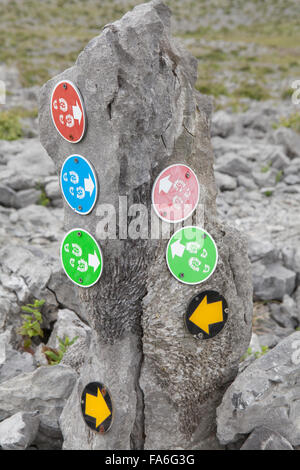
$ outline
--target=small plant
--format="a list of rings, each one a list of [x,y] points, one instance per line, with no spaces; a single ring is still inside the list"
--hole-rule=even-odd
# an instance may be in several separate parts
[[[21,307],[22,311],[27,313],[21,315],[24,321],[20,328],[16,332],[23,337],[24,344],[23,342],[24,350],[30,347],[32,343],[31,338],[37,336],[43,337],[43,331],[41,328],[42,319],[42,315],[40,311],[41,307],[45,304],[45,300],[35,300],[33,304],[29,304]]]
[[[237,97],[241,97],[248,98],[259,101],[265,100],[269,98],[270,97],[268,91],[264,88],[262,87],[258,84],[252,84],[246,82],[242,84],[233,92],[233,96]]]
[[[279,183],[281,181],[283,174],[283,170],[279,170],[276,175],[276,180],[275,178],[276,183]]]
[[[0,140],[6,140],[11,141],[16,140],[22,137],[23,133],[21,125],[19,119],[19,117],[15,115],[13,111],[4,111],[0,113]]]
[[[269,351],[269,347],[267,346],[262,346],[261,349],[261,351],[256,351],[254,354],[255,358],[257,359],[264,355],[265,354]]]
[[[241,362],[245,360],[247,357],[251,356],[252,352],[252,348],[249,347],[246,352],[241,358],[240,360]]]
[[[217,97],[221,95],[228,96],[228,91],[226,87],[221,83],[210,81],[203,81],[205,80],[198,82],[196,86],[196,89],[202,93],[207,95],[211,95],[215,97]]]
[[[262,346],[261,349],[261,351],[257,351],[253,353],[252,349],[253,348],[249,347],[246,352],[241,358],[241,362],[245,360],[245,359],[253,354],[254,354],[255,359],[257,359],[264,355],[265,354],[269,351],[269,347],[267,346]]]
[[[50,202],[50,200],[47,196],[45,190],[44,185],[40,183],[39,182],[36,186],[36,189],[40,190],[41,192],[38,202],[38,205],[41,205],[45,207],[49,206]]]
[[[273,123],[273,128],[276,129],[280,127],[286,127],[291,129],[295,131],[296,132],[300,133],[300,113],[294,113],[287,117],[282,117],[278,123]]]
[[[267,197],[271,197],[273,193],[273,191],[271,190],[266,190],[264,193],[265,196]]]
[[[47,357],[48,361],[50,365],[55,365],[59,364],[63,357],[68,347],[75,343],[75,342],[78,338],[78,336],[75,337],[71,340],[70,341],[67,335],[64,340],[61,338],[57,337],[57,338],[59,342],[59,348],[57,349],[44,349],[44,353]]]
[[[270,161],[269,163],[265,165],[265,166],[261,168],[261,173],[267,173],[270,169],[272,164],[271,163]]]

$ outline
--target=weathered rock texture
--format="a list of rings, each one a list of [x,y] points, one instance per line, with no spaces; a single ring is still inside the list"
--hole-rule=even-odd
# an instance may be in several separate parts
[[[295,332],[283,340],[272,350],[252,363],[246,370],[241,373],[227,390],[217,411],[218,437],[222,444],[229,444],[250,433],[256,428],[263,426],[276,433],[280,434],[294,446],[300,446],[300,389],[299,385],[300,377],[300,332]]]
[[[75,65],[47,83],[40,93],[40,131],[42,143],[53,160],[58,172],[66,156],[77,152],[90,160],[97,171],[100,185],[98,205],[90,215],[82,217],[65,206],[65,230],[82,226],[98,238],[104,254],[104,269],[100,281],[90,289],[79,289],[93,333],[88,354],[78,382],[65,408],[60,421],[64,437],[64,448],[109,449],[143,448],[147,449],[208,448],[214,446],[215,410],[227,385],[235,377],[239,359],[247,347],[251,335],[252,291],[250,268],[244,239],[236,231],[219,223],[216,218],[216,190],[213,171],[213,158],[210,140],[211,101],[194,90],[198,64],[169,35],[170,10],[158,0],[138,6],[119,21],[105,27],[100,35],[92,40],[79,56]],[[201,186],[200,206],[204,209],[202,225],[215,239],[219,252],[218,267],[209,281],[197,287],[180,284],[169,273],[165,260],[166,240],[127,239],[101,240],[96,231],[100,204],[113,204],[118,214],[119,196],[127,196],[128,207],[134,203],[147,204],[150,213],[152,185],[159,172],[168,165],[184,161],[197,173]],[[49,103],[52,89],[62,78],[76,82],[83,96],[88,116],[87,134],[80,143],[73,145],[62,139],[51,122]],[[185,331],[182,317],[190,299],[195,293],[209,288],[218,290],[227,299],[230,311],[228,321],[222,332],[212,340],[197,342]],[[115,408],[114,424],[108,434],[100,436],[89,431],[81,418],[80,397],[85,384],[94,380],[103,382],[111,392]]]

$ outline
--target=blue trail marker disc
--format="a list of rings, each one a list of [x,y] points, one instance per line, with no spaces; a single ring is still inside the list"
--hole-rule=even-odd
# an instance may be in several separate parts
[[[98,184],[96,174],[91,164],[87,159],[80,155],[72,155],[67,157],[62,166],[60,176],[60,182],[61,188],[64,198],[70,207],[78,214],[85,215],[91,212],[96,202],[98,193]]]

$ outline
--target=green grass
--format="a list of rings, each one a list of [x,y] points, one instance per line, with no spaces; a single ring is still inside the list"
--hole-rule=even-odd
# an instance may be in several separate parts
[[[9,110],[0,112],[0,140],[6,140],[11,141],[19,139],[23,136],[23,132],[21,122],[21,118],[35,118],[38,116],[38,112],[37,108],[29,109],[30,110],[20,107],[14,107]]]
[[[15,114],[13,110],[6,111],[0,112],[0,140],[4,140],[11,141],[16,140],[22,137],[23,133],[20,121],[19,116]]]
[[[258,84],[253,84],[245,82],[241,84],[234,90],[233,95],[237,98],[249,98],[253,100],[259,101],[266,100],[270,98],[270,95],[267,89]]]
[[[282,180],[283,174],[283,170],[279,170],[276,175],[276,176],[275,180],[276,184],[280,182]]]
[[[173,12],[173,17],[187,20],[199,17],[200,25],[196,31],[189,30],[177,32],[178,36],[184,39],[195,38],[194,42],[186,45],[199,61],[199,78],[196,87],[203,93],[210,94],[216,97],[226,96],[233,109],[239,110],[241,98],[248,98],[260,101],[268,99],[271,94],[276,98],[285,99],[289,97],[286,90],[269,91],[268,83],[274,83],[273,73],[280,74],[275,78],[279,84],[283,79],[300,76],[300,32],[300,7],[289,0],[283,2],[273,1],[265,2],[253,0],[248,2],[236,0],[216,0],[212,3],[208,0],[165,0]],[[128,0],[123,3],[116,0],[26,0],[9,0],[1,12],[0,41],[0,62],[16,65],[19,71],[21,84],[25,87],[40,86],[51,77],[73,65],[79,53],[92,38],[100,33],[103,26],[118,19],[135,5],[142,3],[142,0]],[[229,24],[224,27],[216,27],[221,20],[214,17],[216,8],[222,11],[222,20],[233,13],[245,12],[252,3],[255,7],[255,12],[259,13],[258,18],[253,19],[252,24],[235,26]],[[214,42],[219,40],[233,46],[229,51]],[[235,75],[230,80],[235,87],[228,86],[224,72]],[[253,45],[263,47],[263,51],[253,49]],[[186,28],[190,28],[188,20]]]
[[[271,163],[270,162],[261,168],[261,173],[266,173],[270,170],[271,166]]]
[[[280,127],[286,127],[291,129],[298,133],[300,133],[300,114],[298,113],[294,113],[287,117],[282,117],[278,123],[274,123],[272,127],[276,129]]]
[[[213,82],[215,81],[198,80],[196,87],[197,90],[204,94],[211,95],[215,97],[222,96],[220,95],[228,96],[229,94],[228,90],[227,89],[223,83]]]

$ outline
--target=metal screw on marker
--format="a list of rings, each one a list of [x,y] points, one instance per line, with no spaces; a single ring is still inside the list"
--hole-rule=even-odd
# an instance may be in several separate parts
[[[184,273],[180,273],[179,276],[181,278],[185,277],[184,276]]]
[[[82,206],[78,206],[78,210],[82,211],[80,210],[82,210]]]
[[[78,164],[78,158],[75,158],[74,161],[74,163]]]
[[[82,234],[81,233],[81,232],[77,232],[77,234],[80,238]]]
[[[106,389],[104,388],[102,388],[101,392],[104,397],[106,394]]]
[[[64,90],[65,89],[67,89],[67,84],[65,82],[63,85]]]
[[[79,283],[82,283],[83,281],[83,279],[81,277],[79,280]]]
[[[187,179],[190,178],[190,174],[188,171],[185,175]]]
[[[73,135],[69,135],[69,137],[71,140],[75,140],[74,139]]]

